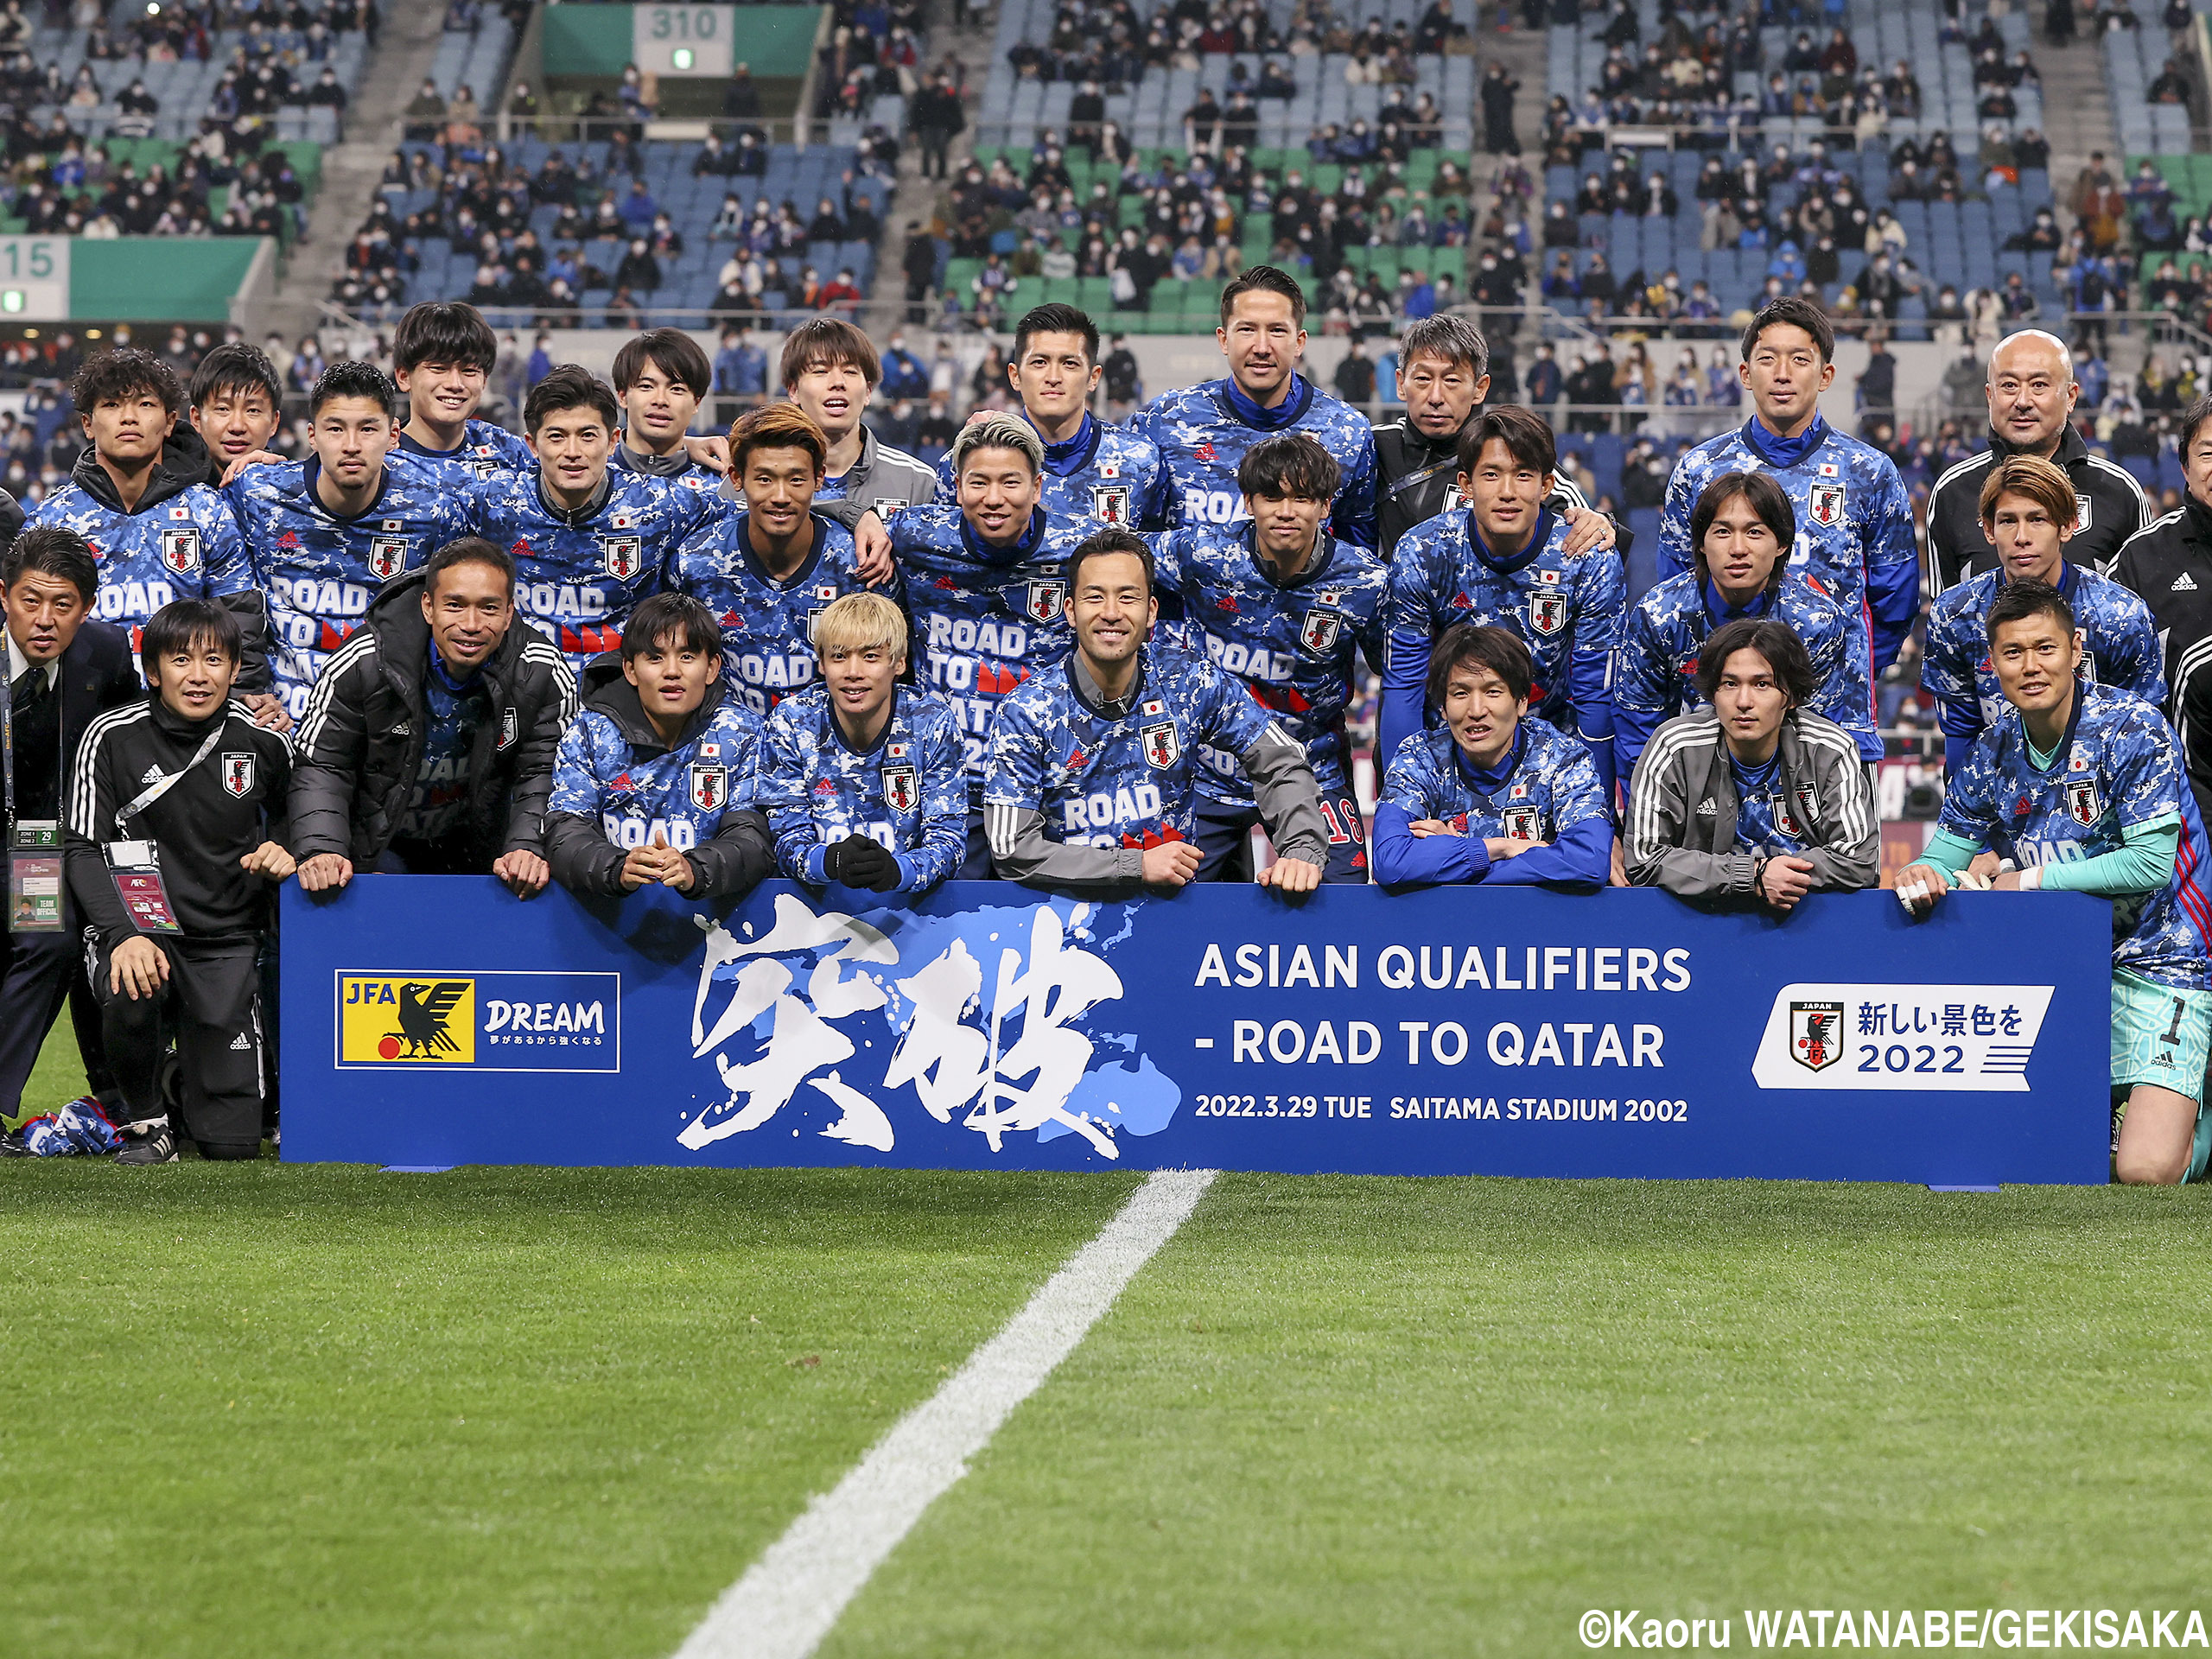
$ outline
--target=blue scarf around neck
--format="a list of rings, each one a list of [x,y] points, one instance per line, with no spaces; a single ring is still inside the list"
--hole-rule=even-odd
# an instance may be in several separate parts
[[[1314,397],[1312,385],[1301,376],[1294,373],[1291,391],[1280,406],[1266,409],[1242,392],[1231,377],[1220,382],[1224,401],[1233,416],[1249,427],[1270,431],[1286,429],[1306,413]]]

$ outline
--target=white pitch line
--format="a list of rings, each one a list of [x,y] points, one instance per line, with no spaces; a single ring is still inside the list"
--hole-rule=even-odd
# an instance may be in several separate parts
[[[676,1659],[806,1659],[830,1630],[848,1604],[938,1496],[949,1488],[1007,1417],[1075,1348],[1134,1276],[1184,1224],[1217,1171],[1155,1171],[1117,1214],[932,1396],[902,1419],[831,1491],[817,1499],[718,1601],[679,1649]]]

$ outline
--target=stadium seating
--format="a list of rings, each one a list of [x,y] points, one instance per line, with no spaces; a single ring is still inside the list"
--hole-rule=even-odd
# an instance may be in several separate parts
[[[504,85],[518,35],[513,23],[500,11],[486,10],[476,31],[449,30],[442,35],[429,75],[441,97],[449,99],[461,86],[469,86],[481,106],[487,106]]]
[[[2148,86],[2161,73],[2171,49],[2164,29],[2126,29],[2107,31],[2101,41],[2107,80],[2120,150],[2130,155],[2185,153],[2190,146],[2190,114],[2186,105],[2146,102]]]

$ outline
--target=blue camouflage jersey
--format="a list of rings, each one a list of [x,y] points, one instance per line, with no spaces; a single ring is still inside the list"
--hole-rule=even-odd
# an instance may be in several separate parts
[[[828,885],[822,861],[827,846],[854,834],[867,836],[897,856],[901,874],[899,893],[924,893],[954,874],[966,855],[969,791],[965,747],[951,709],[941,699],[901,687],[895,690],[893,712],[874,749],[855,752],[836,727],[827,690],[817,684],[781,701],[766,721],[757,803],[768,817],[779,868],[786,876],[818,886]]]
[[[1413,821],[1437,819],[1468,838],[1556,842],[1574,824],[1592,819],[1611,830],[1611,816],[1593,762],[1586,747],[1541,719],[1523,716],[1517,728],[1513,748],[1495,769],[1474,774],[1448,729],[1416,732],[1405,739],[1387,764],[1378,792],[1377,809],[1395,804]]]
[[[1321,535],[1306,569],[1288,583],[1276,582],[1254,553],[1254,525],[1249,518],[1238,525],[1189,527],[1152,537],[1160,582],[1180,596],[1187,630],[1212,664],[1243,683],[1303,747],[1323,795],[1348,795],[1350,758],[1343,728],[1357,649],[1378,669],[1383,661],[1388,571],[1368,550]],[[1242,808],[1255,804],[1239,753],[1203,749],[1198,787],[1211,800]]]
[[[471,417],[465,423],[462,442],[454,449],[441,451],[428,448],[402,429],[395,451],[425,461],[445,464],[471,478],[487,480],[512,473],[536,473],[539,462],[524,438],[493,423]]]
[[[2123,691],[2088,684],[2078,689],[2072,721],[2049,771],[2034,767],[2018,711],[2008,704],[1982,735],[1946,792],[1939,828],[1963,842],[1991,849],[2023,868],[2086,860],[2121,849],[2128,830],[2176,823],[2181,834],[2174,873],[2163,889],[2112,899],[2113,968],[2167,986],[2199,989],[2208,987],[2207,939],[2212,938],[2212,914],[2202,884],[2208,850],[2204,828],[2177,755],[2176,741],[2157,709]]]
[[[1618,650],[1612,696],[1615,756],[1618,774],[1627,779],[1656,729],[1667,720],[1707,707],[1696,684],[1701,645],[1717,627],[1738,618],[1771,616],[1789,626],[1806,647],[1820,690],[1809,707],[1851,733],[1865,754],[1873,730],[1872,713],[1843,663],[1856,638],[1850,620],[1812,577],[1789,573],[1771,598],[1764,594],[1742,610],[1729,609],[1720,594],[1692,569],[1654,585],[1629,612]]]
[[[1874,679],[1894,659],[1916,615],[1919,601],[1919,561],[1910,498],[1892,461],[1880,452],[1819,422],[1801,437],[1809,441],[1802,457],[1783,467],[1768,464],[1746,431],[1758,424],[1756,416],[1745,428],[1717,435],[1684,452],[1670,478],[1662,518],[1658,567],[1662,579],[1694,568],[1689,532],[1693,507],[1707,482],[1730,471],[1768,470],[1791,499],[1798,534],[1789,561],[1793,573],[1813,577],[1850,620],[1853,632],[1840,668],[1854,708],[1865,707],[1865,717],[1845,722],[1868,761],[1882,758],[1882,745],[1875,732]],[[1777,444],[1761,427],[1757,442]]]
[[[1733,851],[1775,855],[1803,854],[1808,846],[1796,807],[1781,779],[1779,750],[1761,766],[1748,766],[1730,753],[1728,762],[1738,803]]]
[[[724,699],[695,735],[675,748],[641,754],[612,715],[590,706],[579,712],[562,741],[556,760],[548,813],[580,815],[600,822],[610,843],[628,851],[650,845],[658,832],[674,850],[687,851],[715,837],[724,815],[754,804],[761,732],[760,718],[744,707]]]
[[[1289,398],[1275,410],[1262,410],[1225,378],[1166,392],[1130,417],[1128,429],[1157,447],[1180,497],[1179,524],[1224,525],[1249,516],[1236,475],[1245,452],[1268,437],[1294,431],[1313,435],[1338,462],[1342,474],[1327,527],[1337,538],[1370,549],[1376,546],[1376,461],[1371,426],[1363,415],[1297,375]]]
[[[1141,647],[1138,679],[1126,714],[1113,719],[1094,709],[1076,690],[1067,658],[1026,683],[1001,703],[991,733],[985,808],[1030,809],[1042,814],[1045,837],[1063,845],[1141,849],[1193,837],[1202,748],[1243,755],[1267,736],[1273,719],[1238,683],[1199,657]]]
[[[782,698],[815,681],[818,666],[812,643],[816,620],[823,609],[840,597],[868,588],[857,570],[858,556],[852,532],[817,513],[811,514],[815,537],[811,551],[790,578],[779,582],[764,565],[749,542],[749,516],[741,507],[712,518],[690,535],[671,556],[665,578],[668,588],[701,600],[716,617],[723,636],[724,676],[734,695],[764,715]],[[895,585],[887,592],[895,601],[900,595]]]
[[[1979,734],[2008,707],[1990,659],[1985,619],[2005,582],[2001,569],[1964,579],[1937,598],[1926,625],[1923,686],[1938,701],[1940,723],[1946,738],[1947,773],[1955,777]],[[2148,607],[2135,593],[2093,570],[2068,563],[2063,566],[2059,586],[2073,611],[2084,647],[2079,677],[2127,691],[2159,709],[2166,705],[2163,653]]]
[[[469,493],[471,531],[511,550],[517,564],[517,607],[551,636],[576,671],[606,651],[619,650],[623,626],[639,601],[662,588],[668,560],[683,543],[723,509],[718,499],[650,475],[609,470],[597,503],[573,514],[550,504],[535,464],[527,473],[505,473],[477,484]]]
[[[980,539],[957,508],[932,505],[903,507],[887,524],[895,557],[905,576],[915,641],[916,677],[950,707],[965,742],[972,803],[980,802],[992,718],[1001,700],[1025,682],[1065,658],[1072,641],[1065,614],[1065,560],[1077,544],[1102,526],[1091,519],[1059,519],[1039,510],[1023,537],[1011,547],[995,548]]]
[[[1086,412],[1077,435],[1062,444],[1046,443],[1039,505],[1053,518],[1090,518],[1103,523],[1148,531],[1171,527],[1181,519],[1182,497],[1156,444],[1127,428],[1104,425]],[[957,481],[953,458],[949,451],[938,465],[938,504],[957,504]]]
[[[138,651],[143,625],[162,607],[179,599],[213,599],[258,590],[252,563],[232,510],[220,491],[198,483],[156,499],[143,499],[137,512],[126,513],[107,505],[73,479],[45,498],[28,516],[23,528],[60,527],[83,537],[99,565],[99,588],[92,615],[129,631],[132,652]]]
[[[423,564],[432,550],[469,532],[467,501],[452,488],[447,468],[394,453],[386,458],[381,488],[372,505],[357,518],[340,518],[315,493],[321,463],[312,455],[288,464],[249,466],[224,492],[248,545],[268,601],[275,690],[296,720],[302,716],[308,695],[324,660],[359,626],[384,582]]]
[[[1555,728],[1579,735],[1590,750],[1608,798],[1613,777],[1611,696],[1613,660],[1625,609],[1625,581],[1618,553],[1605,549],[1572,557],[1564,553],[1567,524],[1548,508],[1541,512],[1529,546],[1520,555],[1500,560],[1484,546],[1469,508],[1446,512],[1416,526],[1401,539],[1389,569],[1389,652],[1377,753],[1395,755],[1403,741],[1425,725],[1426,680],[1433,645],[1448,627],[1461,621],[1503,626],[1517,633],[1529,648],[1535,671],[1528,711]]]

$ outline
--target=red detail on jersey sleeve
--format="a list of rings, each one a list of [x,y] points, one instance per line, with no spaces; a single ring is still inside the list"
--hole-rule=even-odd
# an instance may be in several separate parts
[[[1310,711],[1313,703],[1293,686],[1247,681],[1247,685],[1254,697],[1263,706],[1280,712],[1298,714]]]

